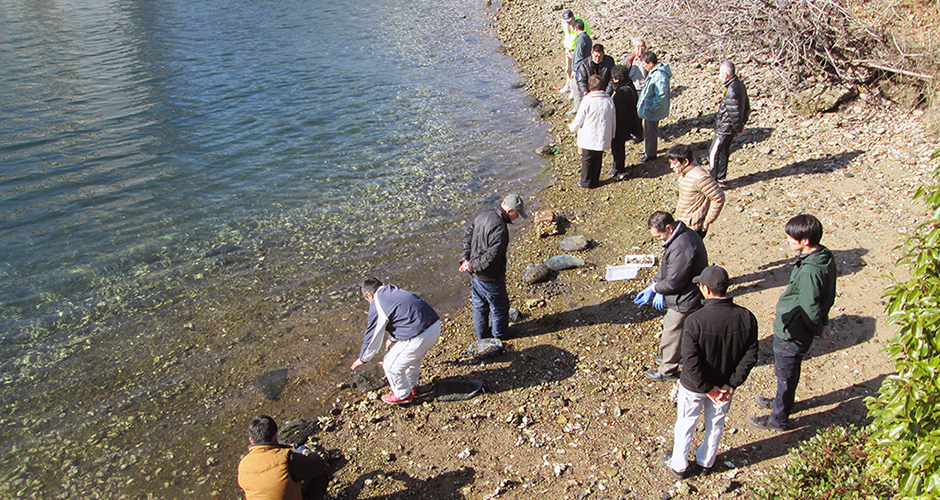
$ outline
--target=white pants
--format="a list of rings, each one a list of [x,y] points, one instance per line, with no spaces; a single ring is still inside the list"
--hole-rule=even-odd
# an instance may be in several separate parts
[[[687,458],[690,450],[698,416],[704,411],[704,419],[705,435],[703,443],[696,452],[696,463],[705,468],[709,468],[713,466],[723,430],[725,417],[730,407],[731,400],[716,404],[711,401],[706,394],[692,392],[683,387],[680,382],[678,393],[677,418],[674,431],[674,441],[673,454],[669,464],[672,469],[678,472],[684,472],[688,465]]]
[[[441,321],[439,320],[417,336],[407,340],[394,342],[383,360],[383,367],[392,392],[400,399],[406,399],[410,394],[412,389],[416,386],[420,376],[420,368],[424,355],[439,341],[441,332]]]

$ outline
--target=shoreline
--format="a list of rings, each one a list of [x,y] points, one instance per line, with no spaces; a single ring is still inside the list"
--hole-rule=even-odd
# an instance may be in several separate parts
[[[336,497],[447,498],[647,498],[691,492],[694,497],[730,496],[787,462],[787,451],[829,424],[863,424],[867,419],[863,400],[894,367],[879,348],[894,334],[880,305],[880,291],[892,281],[884,274],[906,272],[894,266],[894,244],[900,231],[914,226],[923,207],[910,201],[914,187],[931,169],[927,157],[938,146],[915,118],[894,116],[889,105],[863,89],[862,98],[835,113],[804,118],[789,110],[771,73],[746,57],[741,69],[756,111],[731,156],[727,205],[706,240],[711,262],[725,266],[734,278],[733,297],[760,318],[761,360],[737,395],[727,422],[715,474],[678,483],[656,464],[663,449],[669,447],[675,416],[668,385],[649,382],[643,375],[658,348],[659,313],[632,305],[632,294],[642,288],[653,269],[633,281],[605,282],[602,276],[605,265],[618,263],[624,253],[662,253],[644,227],[647,213],[674,204],[676,182],[664,159],[636,166],[626,180],[588,191],[576,187],[580,164],[564,113],[571,102],[551,88],[561,82],[563,56],[555,29],[560,12],[549,5],[506,3],[495,16],[500,36],[523,76],[527,91],[557,111],[547,119],[558,152],[553,162],[553,180],[535,196],[540,209],[550,209],[567,221],[564,235],[542,238],[530,219],[512,237],[507,278],[511,304],[524,314],[504,354],[481,363],[465,361],[460,352],[473,338],[468,305],[444,321],[443,341],[426,356],[416,404],[391,409],[376,400],[381,390],[364,395],[351,388],[338,391],[331,420],[340,424],[315,438],[327,448],[342,453],[344,465],[330,486]],[[804,364],[795,430],[778,435],[750,429],[745,418],[762,413],[751,401],[774,386],[770,331],[774,303],[786,282],[791,258],[781,235],[784,221],[803,210],[820,213],[827,231],[823,242],[837,253],[840,267],[839,296],[830,317],[838,338],[831,345],[815,344]],[[651,44],[673,68],[673,110],[661,127],[660,151],[678,142],[706,145],[712,136],[710,116],[722,91],[715,78],[718,62],[675,56],[658,36]],[[562,253],[556,245],[561,238],[581,234],[599,243],[582,254],[590,266],[561,272],[553,281],[532,286],[521,284],[526,265]],[[630,33],[605,5],[578,2],[565,5],[586,18],[615,60],[629,49]],[[450,379],[484,380],[488,393],[465,402],[442,403],[432,400],[436,382]],[[628,147],[628,163],[639,156],[639,147]],[[787,151],[794,138],[807,142]],[[602,177],[611,160],[606,153]]]

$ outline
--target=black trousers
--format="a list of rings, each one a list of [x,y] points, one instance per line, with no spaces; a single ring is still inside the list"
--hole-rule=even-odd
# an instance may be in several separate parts
[[[730,148],[735,135],[733,134],[720,134],[715,136],[709,152],[709,161],[711,166],[710,171],[711,175],[719,182],[725,182],[727,179],[727,169],[730,152]]]
[[[789,422],[789,416],[792,411],[796,391],[800,378],[802,361],[812,344],[813,338],[806,341],[783,340],[775,335],[773,339],[773,346],[775,362],[775,373],[777,381],[777,392],[774,399],[772,412],[768,421],[785,428]]]
[[[594,188],[599,186],[600,180],[599,181],[603,155],[603,151],[599,151],[582,149],[582,158],[581,179],[579,186],[586,188]]]
[[[612,141],[611,146],[611,150],[613,161],[613,169],[615,173],[626,173],[625,152],[625,144],[629,137],[625,137],[621,139],[615,137]]]

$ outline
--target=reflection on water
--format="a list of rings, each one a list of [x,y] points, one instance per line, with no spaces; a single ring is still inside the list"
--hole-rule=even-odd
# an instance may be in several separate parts
[[[208,1],[203,2],[123,0],[24,2],[0,0],[0,125],[0,400],[7,410],[0,467],[0,496],[13,492],[33,496],[55,490],[77,493],[161,492],[158,496],[231,494],[234,483],[224,479],[241,450],[243,420],[251,411],[308,412],[334,387],[362,328],[364,309],[351,286],[367,272],[395,281],[443,308],[462,289],[455,269],[460,230],[482,204],[509,190],[529,192],[541,168],[531,152],[548,138],[510,84],[519,77],[497,47],[480,5],[463,0],[438,2]],[[260,373],[285,369],[289,377],[276,402],[266,402],[254,383]],[[56,459],[40,477],[27,467],[31,456]],[[189,450],[211,444],[213,460]]]

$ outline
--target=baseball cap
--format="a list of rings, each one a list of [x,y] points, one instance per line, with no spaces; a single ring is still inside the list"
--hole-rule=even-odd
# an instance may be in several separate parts
[[[705,268],[700,275],[693,278],[692,282],[696,284],[702,283],[712,290],[726,290],[730,282],[729,276],[726,270],[722,267],[713,265]]]
[[[527,218],[528,216],[526,212],[525,212],[523,199],[517,194],[510,194],[504,199],[503,203],[505,206],[514,210],[523,218]]]
[[[573,19],[574,16],[572,10],[568,9],[565,9],[562,14],[562,18],[564,21],[568,21],[572,19]]]

